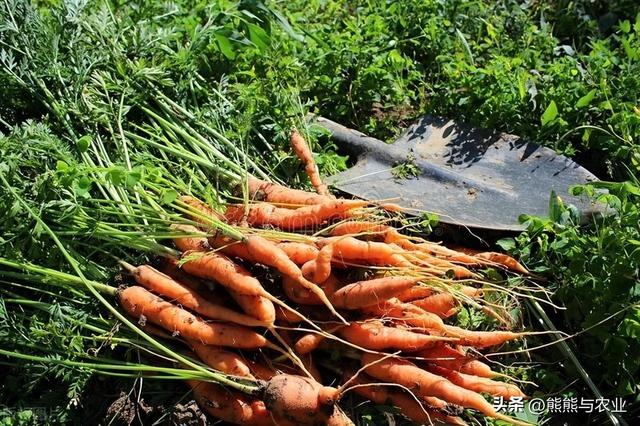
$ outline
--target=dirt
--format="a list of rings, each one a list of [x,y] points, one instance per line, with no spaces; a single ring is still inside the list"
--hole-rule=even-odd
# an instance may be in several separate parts
[[[91,424],[115,426],[173,425],[204,426],[214,424],[199,408],[188,392],[188,388],[180,383],[169,383],[161,381],[145,381],[143,385],[143,394],[139,395],[139,387],[131,388],[131,382],[123,382],[102,377],[94,379],[89,389],[80,400],[79,406],[73,417],[73,424]]]
[[[134,395],[121,392],[120,396],[110,404],[106,412],[105,419],[100,423],[114,425],[145,425],[149,424],[160,425],[171,425],[204,426],[211,424],[205,415],[199,408],[194,400],[189,400],[183,403],[178,403],[172,406],[158,405],[150,405],[143,399],[135,400]]]

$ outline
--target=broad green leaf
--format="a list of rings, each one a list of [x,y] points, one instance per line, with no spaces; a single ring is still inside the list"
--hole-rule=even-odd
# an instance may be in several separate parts
[[[516,243],[514,239],[512,238],[504,238],[497,241],[496,240],[496,245],[497,245],[506,251],[510,251],[516,248]]]
[[[541,117],[541,124],[544,126],[551,122],[553,120],[558,116],[558,109],[556,103],[552,100],[544,112]]]
[[[256,45],[260,50],[265,50],[269,47],[270,43],[270,38],[264,29],[257,25],[249,23],[248,25],[249,33],[249,37],[252,43]]]
[[[593,99],[596,93],[596,91],[597,90],[593,89],[579,99],[576,104],[576,108],[582,108],[589,105]]]
[[[221,52],[228,59],[233,60],[236,55],[233,49],[232,44],[228,37],[218,33],[215,33],[215,37],[219,48]]]
[[[171,189],[164,191],[161,198],[161,203],[164,204],[169,204],[176,200],[177,199],[179,194],[175,190]]]

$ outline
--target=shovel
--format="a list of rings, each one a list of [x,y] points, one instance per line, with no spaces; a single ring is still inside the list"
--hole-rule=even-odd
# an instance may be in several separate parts
[[[568,190],[571,186],[597,180],[594,175],[573,161],[548,149],[513,135],[475,128],[432,116],[424,116],[412,125],[395,142],[388,144],[322,117],[315,117],[316,123],[330,132],[337,145],[357,159],[355,164],[347,170],[326,179],[338,190],[356,197],[369,200],[388,200],[406,208],[409,214],[420,215],[425,211],[436,213],[441,223],[482,230],[519,231],[524,229],[517,219],[523,214],[546,216],[552,191],[561,196],[563,200],[576,206],[585,218],[600,212],[599,207],[586,200],[569,195]],[[412,173],[404,176],[397,172],[402,164]]]

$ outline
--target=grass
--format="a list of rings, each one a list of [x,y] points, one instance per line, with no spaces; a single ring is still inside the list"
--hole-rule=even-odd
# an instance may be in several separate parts
[[[288,129],[293,125],[304,128],[304,115],[310,111],[388,141],[421,114],[434,114],[523,136],[573,158],[609,183],[577,188],[573,192],[607,203],[616,214],[582,225],[575,210],[552,197],[549,218],[524,218],[528,230],[515,238],[498,241],[501,247],[518,255],[555,293],[553,301],[567,309],[546,312],[557,327],[572,334],[587,330],[568,343],[578,359],[576,364],[557,350],[532,352],[533,360],[543,367],[524,374],[541,385],[539,394],[593,395],[578,371],[583,368],[599,391],[607,397],[626,396],[631,416],[637,414],[640,328],[639,246],[640,164],[640,6],[633,0],[530,2],[507,0],[497,2],[416,0],[389,3],[376,1],[202,2],[116,2],[36,1],[33,9],[27,1],[9,0],[0,6],[0,131],[10,136],[0,138],[0,171],[16,178],[21,192],[38,206],[57,206],[66,196],[82,202],[98,189],[115,200],[125,189],[175,175],[174,183],[185,190],[195,188],[214,205],[223,190],[197,173],[201,169],[227,179],[246,166],[302,188],[306,182],[287,146]],[[37,394],[62,422],[81,409],[64,402],[80,398],[90,375],[75,376],[62,368],[52,368],[47,380],[28,383],[16,375],[4,376],[3,392],[14,393],[26,388],[24,399],[1,400],[16,407],[33,405]],[[58,267],[65,263],[60,253],[52,253],[43,226],[33,226],[27,211],[6,197],[0,197],[0,249],[22,258],[47,260],[45,266]],[[330,175],[346,168],[346,160],[324,134],[308,129],[322,174]],[[156,169],[135,167],[145,159],[129,157],[142,146],[173,154],[181,143],[189,148],[175,164],[168,161]],[[104,148],[122,166],[109,169],[103,180],[74,166]],[[47,335],[60,317],[55,308],[24,329]],[[84,266],[93,280],[109,279],[115,271],[98,262]],[[415,173],[410,160],[397,166],[398,179],[410,178]],[[30,424],[25,411],[6,418],[5,424]],[[57,398],[39,393],[44,386],[63,390]],[[169,205],[176,194],[159,191],[159,200]],[[73,347],[82,347],[73,336],[56,336]],[[382,416],[377,409],[364,412],[373,423]],[[43,373],[38,366],[26,376]],[[477,321],[472,312],[462,320]],[[601,423],[603,416],[584,419]]]

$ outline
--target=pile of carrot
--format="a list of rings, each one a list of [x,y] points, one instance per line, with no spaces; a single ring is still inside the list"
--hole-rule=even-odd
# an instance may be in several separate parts
[[[174,243],[182,256],[162,259],[158,267],[125,265],[136,284],[119,290],[120,307],[150,330],[183,342],[185,350],[210,368],[238,378],[259,383],[261,392],[249,396],[214,383],[189,381],[195,399],[209,415],[233,424],[271,424],[280,425],[353,424],[338,405],[343,393],[351,391],[372,402],[399,407],[400,413],[419,424],[467,424],[456,414],[463,408],[517,424],[523,423],[495,411],[484,396],[525,397],[522,391],[481,359],[481,350],[494,347],[526,335],[509,330],[473,331],[451,325],[451,318],[466,305],[476,307],[506,324],[500,308],[485,301],[479,268],[494,267],[526,275],[527,269],[505,254],[461,252],[403,233],[386,219],[395,206],[333,197],[322,182],[308,146],[300,134],[294,130],[291,142],[318,193],[311,193],[248,177],[249,204],[227,203],[226,210],[220,213],[196,198],[186,195],[180,200],[190,208],[184,223],[171,226],[176,233]],[[332,383],[320,367],[329,354],[344,354],[344,365],[333,365]],[[211,227],[211,219],[222,220],[244,236],[239,240]]]

